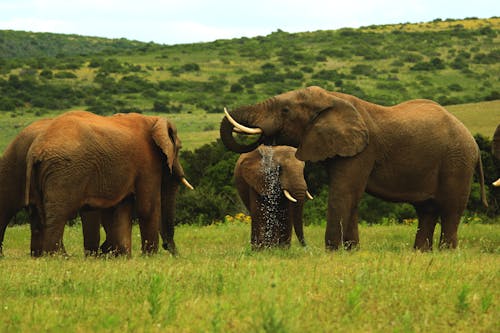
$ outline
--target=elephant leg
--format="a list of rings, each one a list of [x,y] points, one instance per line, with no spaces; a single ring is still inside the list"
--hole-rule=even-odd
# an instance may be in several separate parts
[[[101,210],[101,224],[106,234],[106,238],[99,248],[102,254],[105,254],[113,251],[113,247],[115,246],[116,242],[113,238],[113,231],[112,233],[114,215],[114,211],[111,207],[110,209]]]
[[[114,209],[112,216],[112,221],[110,221],[109,216],[104,220],[106,220],[103,225],[111,225],[111,230],[109,240],[112,251],[115,255],[124,255],[131,256],[131,245],[132,223],[132,203],[128,199],[118,204]]]
[[[63,235],[65,223],[66,219],[51,218],[46,218],[46,223],[42,230],[43,246],[43,253],[52,254],[59,252],[64,252],[64,248],[62,242]]]
[[[439,248],[443,249],[447,248],[454,249],[458,246],[458,239],[457,235],[459,223],[460,221],[461,213],[453,212],[447,212],[441,215],[441,231],[439,244]]]
[[[433,247],[433,237],[436,224],[439,216],[439,212],[438,208],[435,203],[429,202],[414,204],[418,218],[418,226],[414,244],[414,249],[425,251],[431,251]]]
[[[91,211],[81,211],[80,215],[82,222],[82,229],[84,240],[84,248],[85,256],[97,256],[99,250],[100,238],[101,212],[98,210],[93,210]]]

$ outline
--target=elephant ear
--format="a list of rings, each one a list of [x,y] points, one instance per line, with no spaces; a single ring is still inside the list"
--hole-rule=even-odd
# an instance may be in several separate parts
[[[243,178],[246,183],[254,190],[260,195],[264,195],[266,191],[265,180],[264,182],[265,177],[263,173],[260,155],[257,151],[253,151],[248,153],[248,157],[243,160],[240,165],[240,171]],[[259,156],[256,157],[257,153]]]
[[[492,152],[496,159],[500,159],[500,123],[497,127],[495,132],[494,135],[492,143]]]
[[[354,156],[364,150],[369,141],[368,129],[358,110],[350,103],[338,98],[332,98],[331,104],[322,110],[311,123],[306,130],[296,153],[296,157],[300,160],[305,161],[319,161],[334,157],[336,155],[344,157]]]
[[[169,124],[168,121],[162,118],[157,118],[157,119],[152,128],[152,137],[155,143],[162,151],[166,155],[169,168],[171,172],[175,155],[175,132],[174,134],[172,128]]]

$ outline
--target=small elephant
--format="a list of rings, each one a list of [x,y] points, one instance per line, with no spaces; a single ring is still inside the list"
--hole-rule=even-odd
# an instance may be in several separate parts
[[[259,146],[258,148],[248,153],[241,154],[235,166],[234,172],[235,184],[240,197],[250,213],[251,219],[251,243],[253,249],[275,246],[290,246],[292,225],[300,243],[305,247],[306,243],[303,232],[303,226],[302,215],[304,202],[306,197],[313,199],[307,191],[307,185],[303,175],[304,163],[295,158],[296,148],[285,146]]]
[[[184,176],[184,172],[178,160],[178,153],[181,148],[181,143],[174,125],[165,119],[158,117],[135,114],[121,114],[105,117],[82,111],[72,111],[61,115],[53,119],[46,130],[35,138],[27,154],[25,204],[34,201],[43,227],[41,253],[56,253],[60,248],[65,221],[74,216],[80,210],[113,208],[113,233],[110,238],[117,252],[130,255],[132,210],[135,209],[139,220],[143,253],[155,253],[158,248],[158,231],[162,235],[164,248],[175,255],[174,228],[175,198],[180,182],[190,186]]]
[[[459,222],[468,200],[474,171],[478,170],[483,204],[487,206],[484,188],[484,179],[478,146],[467,128],[450,113],[437,103],[427,100],[413,100],[389,107],[373,104],[351,95],[328,91],[315,86],[287,92],[251,106],[241,107],[226,114],[221,123],[220,131],[221,139],[228,149],[240,153],[251,151],[261,143],[297,146],[296,158],[303,161],[323,161],[329,176],[329,191],[327,225],[325,233],[325,247],[334,250],[342,246],[347,249],[357,247],[359,242],[358,227],[358,205],[364,191],[389,201],[411,203],[415,207],[419,221],[414,247],[423,250],[432,250],[434,228],[439,218],[441,222],[440,247],[455,248],[458,243],[457,235]],[[249,144],[237,142],[233,136],[236,128],[239,132],[261,135],[256,142]]]
[[[497,127],[495,132],[494,135],[492,143],[492,152],[494,156],[497,160],[500,160],[500,123]],[[499,178],[492,184],[496,187],[500,187],[500,178]]]

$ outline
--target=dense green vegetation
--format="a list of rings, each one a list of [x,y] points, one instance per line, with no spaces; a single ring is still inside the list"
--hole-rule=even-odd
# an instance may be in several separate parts
[[[459,232],[460,241],[458,250],[421,253],[410,250],[417,225],[360,226],[361,249],[353,252],[342,251],[334,253],[325,252],[323,242],[324,226],[309,226],[304,229],[309,246],[303,249],[294,238],[290,249],[254,252],[249,249],[250,225],[235,221],[206,227],[182,225],[175,230],[180,253],[176,259],[162,250],[157,256],[144,257],[139,255],[139,230],[134,228],[133,258],[108,260],[83,257],[81,226],[66,227],[65,244],[70,257],[31,259],[29,255],[29,226],[8,228],[4,255],[0,267],[0,331],[9,332],[254,332],[498,332],[500,295],[498,261],[500,250],[500,225],[473,224],[461,225]]]

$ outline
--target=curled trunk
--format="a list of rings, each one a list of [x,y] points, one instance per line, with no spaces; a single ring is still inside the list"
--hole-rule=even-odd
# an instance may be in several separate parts
[[[244,153],[252,151],[256,149],[262,142],[264,137],[261,135],[258,140],[252,143],[248,144],[242,144],[237,142],[233,136],[233,131],[234,127],[225,116],[221,122],[220,131],[220,136],[223,143],[228,149],[237,153]]]

